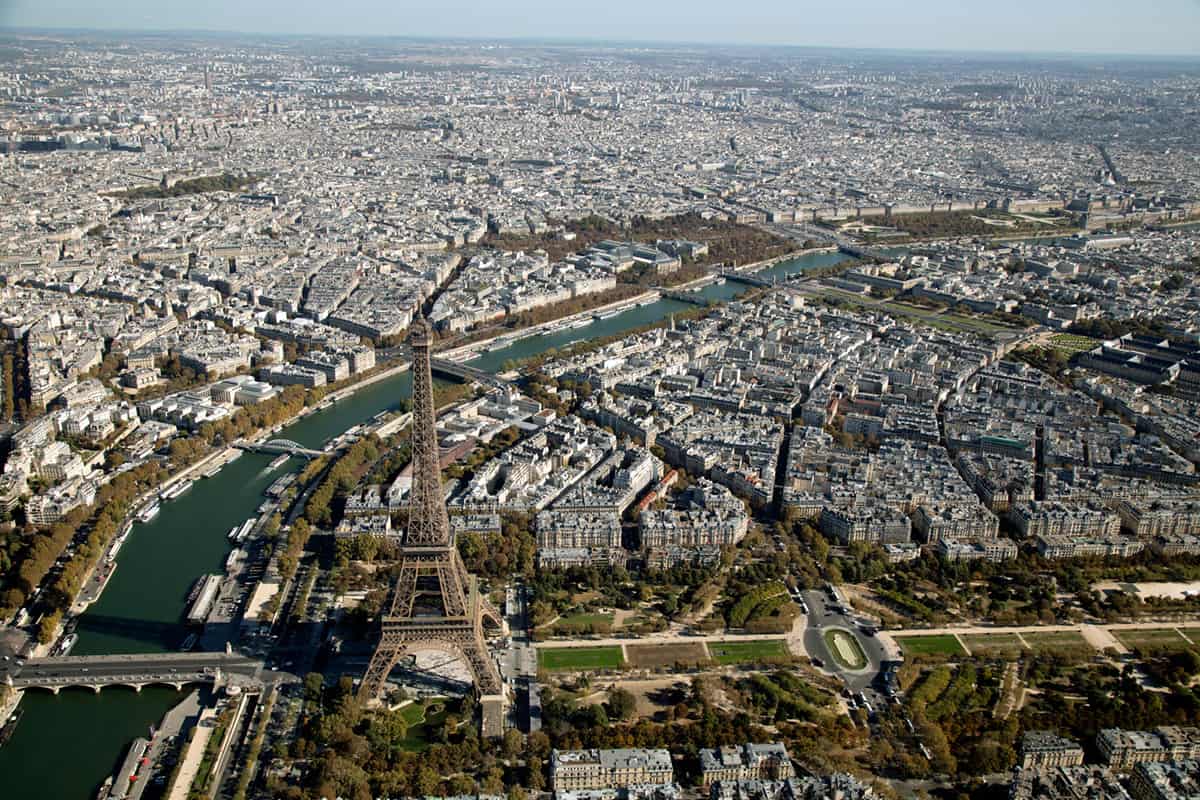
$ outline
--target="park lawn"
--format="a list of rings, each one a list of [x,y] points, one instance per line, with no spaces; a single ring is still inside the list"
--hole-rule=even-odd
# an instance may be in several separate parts
[[[1026,649],[1021,640],[1016,634],[1008,633],[998,633],[994,634],[972,634],[965,635],[961,638],[973,655],[1012,658],[1018,658],[1024,653]]]
[[[903,313],[911,313],[922,316],[925,316],[939,313],[939,309],[921,306],[907,302],[898,300],[896,301],[890,301],[884,305],[889,307],[893,307],[899,310]]]
[[[838,299],[865,307],[865,302],[871,300],[870,296],[865,294],[861,295],[830,287],[822,287],[818,290],[821,295]]]
[[[1015,329],[995,322],[949,313],[940,314],[936,311],[919,307],[896,301],[886,301],[876,304],[870,295],[859,295],[827,287],[821,287],[820,292],[827,298],[835,298],[854,305],[860,310],[885,312],[897,317],[945,331],[955,333],[969,332],[986,335],[1010,331]]]
[[[408,726],[407,733],[399,748],[412,752],[421,752],[428,748],[432,739],[432,733],[443,724],[447,714],[444,704],[438,701],[433,701],[428,704],[422,703],[414,703],[402,709],[401,713]]]
[[[1129,649],[1181,651],[1192,648],[1191,642],[1173,628],[1161,628],[1157,629],[1134,629],[1112,630],[1111,634]]]
[[[545,670],[556,671],[598,669],[619,669],[625,664],[620,645],[611,646],[556,648],[541,648],[538,652],[539,666]]]
[[[1016,329],[987,320],[964,316],[952,313],[946,313],[938,316],[933,316],[923,319],[924,323],[933,327],[952,332],[976,333],[985,336],[991,336],[998,333],[1009,332]]]
[[[783,640],[756,640],[741,642],[708,642],[708,651],[710,655],[718,664],[727,665],[771,659],[788,658],[790,654]]]
[[[897,314],[915,316],[923,318],[931,316],[938,313],[938,310],[922,308],[898,301],[888,301],[881,304],[880,307]]]
[[[948,320],[955,324],[986,333],[994,333],[1015,330],[1014,327],[1002,324],[998,322],[982,318],[970,317],[955,313],[951,313],[944,315]]]
[[[400,713],[404,721],[410,728],[424,721],[426,709],[424,703],[419,702],[415,702],[401,708]]]
[[[651,621],[649,617],[640,613],[636,613],[623,619],[619,627],[622,629],[629,629],[634,628],[640,625],[647,624]]]
[[[627,665],[634,668],[646,668],[671,667],[677,664],[693,665],[708,661],[708,653],[701,642],[683,642],[664,644],[634,644],[626,645]]]
[[[1013,329],[991,321],[969,317],[954,313],[940,313],[934,310],[921,308],[897,301],[881,303],[880,307],[895,315],[914,318],[921,323],[940,329],[952,332],[970,332],[986,334],[1008,331]]]
[[[827,648],[834,659],[841,666],[846,669],[857,670],[865,668],[869,663],[866,655],[854,634],[844,630],[836,629],[825,630],[824,637]]]
[[[939,634],[937,635],[922,635],[895,637],[897,643],[907,655],[966,655],[956,636],[949,634]]]
[[[554,626],[581,626],[606,624],[611,625],[615,615],[609,613],[579,613],[560,618],[554,622]]]
[[[1093,349],[1099,344],[1099,340],[1075,334],[1055,334],[1050,339],[1050,343],[1053,348],[1062,352],[1066,355],[1070,356]]]
[[[1049,631],[1047,632],[1028,632],[1021,634],[1028,645],[1035,651],[1052,651],[1058,649],[1092,648],[1079,631]]]

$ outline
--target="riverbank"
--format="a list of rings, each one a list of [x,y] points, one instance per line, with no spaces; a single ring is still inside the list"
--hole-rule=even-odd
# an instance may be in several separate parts
[[[603,314],[617,313],[660,300],[662,296],[660,289],[652,289],[635,296],[528,327],[500,333],[495,336],[436,353],[438,357],[461,362],[490,349],[501,339],[506,347],[521,340],[560,330],[573,324]],[[839,252],[837,246],[831,246],[792,251],[788,253],[730,269],[744,273],[756,273],[806,256]],[[710,273],[686,282],[666,288],[673,292],[688,292],[716,283],[721,277],[715,273]]]
[[[109,561],[108,557],[115,540],[107,545],[104,555],[99,558],[82,581],[81,588],[75,599],[66,611],[50,642],[45,644],[35,643],[26,654],[30,657],[39,657],[47,655],[71,625],[102,597],[108,581],[119,565],[119,560]],[[132,525],[138,509],[171,488],[199,476],[209,477],[240,456],[243,452],[229,443],[169,476],[159,484],[137,496],[130,503],[125,525]],[[317,405],[303,407],[295,414],[272,427],[255,432],[246,441],[252,443],[260,442],[311,414],[382,381],[391,379],[407,371],[410,365],[406,360],[339,389],[327,396]]]
[[[330,400],[337,402],[352,396],[356,393],[378,382],[392,378],[409,370],[411,365],[408,361],[403,361],[371,376],[335,391],[324,398],[323,403]],[[281,423],[281,427],[285,427],[300,417]]]
[[[554,331],[575,322],[606,313],[617,313],[638,306],[654,302],[661,298],[660,290],[654,289],[635,296],[528,327],[507,331],[490,338],[480,340],[437,353],[436,357],[460,362],[465,361],[496,344],[499,340],[505,340],[505,344],[511,344],[524,339]],[[700,281],[712,281],[712,276],[703,276],[690,283]],[[684,290],[688,284],[682,284],[674,290]]]
[[[761,261],[729,268],[733,271],[741,273],[756,273],[773,267],[779,264],[806,256],[827,253],[834,253],[839,252],[838,246],[827,246],[829,247],[812,248],[795,251],[786,254]],[[684,288],[689,284],[684,284],[677,288]]]
[[[7,724],[10,718],[19,706],[24,693],[22,691],[13,689],[9,691],[8,696],[3,704],[0,704],[0,728]]]
[[[50,654],[73,623],[94,603],[99,600],[118,563],[109,560],[109,556],[118,539],[127,536],[136,516],[136,512],[146,504],[161,496],[163,492],[185,481],[215,464],[220,468],[241,454],[231,446],[227,446],[205,456],[196,462],[169,476],[162,482],[130,500],[124,523],[124,533],[120,533],[108,542],[103,553],[91,567],[81,581],[79,590],[71,604],[64,612],[49,641],[41,644],[31,637],[29,641],[32,645],[22,650],[23,656],[37,658]],[[108,476],[110,481],[116,474]]]

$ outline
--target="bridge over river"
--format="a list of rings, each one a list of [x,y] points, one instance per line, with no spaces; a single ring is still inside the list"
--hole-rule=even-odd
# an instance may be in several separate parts
[[[503,388],[511,383],[495,374],[457,362],[438,358],[430,358],[431,372],[465,381],[473,381],[483,385]]]
[[[315,458],[329,454],[325,451],[307,448],[296,442],[283,439],[275,439],[260,443],[238,442],[234,446],[246,451],[269,454],[282,454],[298,456],[305,458]]]
[[[186,684],[224,681],[233,682],[274,683],[295,681],[294,676],[265,670],[262,661],[234,653],[153,653],[111,655],[50,657],[29,659],[19,666],[11,665],[3,682],[16,690],[43,689],[57,694],[63,688],[86,687],[98,691],[111,686],[125,686],[140,691],[144,686],[155,684],[170,686],[178,690]]]

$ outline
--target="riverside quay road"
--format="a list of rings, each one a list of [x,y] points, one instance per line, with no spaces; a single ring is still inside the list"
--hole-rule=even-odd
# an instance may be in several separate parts
[[[228,529],[254,515],[269,484],[288,471],[298,471],[303,462],[294,458],[273,472],[267,468],[273,456],[248,452],[209,479],[199,481],[180,499],[166,503],[152,523],[135,523],[130,538],[120,552],[118,566],[100,598],[77,620],[78,639],[71,656],[176,651],[189,633],[184,623],[189,589],[200,575],[220,571],[232,547],[227,538]],[[169,686],[153,684],[138,692],[117,685],[97,693],[90,688],[62,689],[58,694],[31,688],[20,702],[25,712],[11,739],[0,750],[0,775],[4,776],[4,800],[82,799],[91,797],[101,782],[116,769],[130,741],[143,733],[184,696]],[[517,361],[578,342],[618,335],[695,307],[694,303],[663,298],[575,328],[557,327],[547,333],[522,337],[462,363],[488,373],[500,372],[506,362]],[[298,420],[271,437],[315,450],[323,449],[327,441],[385,411],[398,409],[401,398],[409,396],[411,376],[406,372],[364,387],[322,410]],[[766,278],[783,277],[838,263],[847,257],[835,252],[815,252],[780,262],[759,273]],[[729,302],[748,287],[730,281],[703,287],[694,293],[705,302]],[[71,753],[71,770],[61,769],[61,753]]]

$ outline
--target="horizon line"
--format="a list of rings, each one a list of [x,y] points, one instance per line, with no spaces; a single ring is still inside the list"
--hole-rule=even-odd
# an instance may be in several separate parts
[[[597,37],[552,35],[502,36],[429,34],[278,32],[184,27],[146,28],[121,27],[14,25],[0,24],[0,33],[20,33],[168,35],[266,37],[280,39],[319,39],[323,40],[354,39],[439,42],[508,43],[562,45],[612,45],[817,50],[874,53],[905,53],[917,55],[949,54],[968,56],[1027,56],[1069,58],[1079,57],[1096,58],[1200,61],[1200,53],[1076,50],[965,49],[961,48],[887,47],[854,45],[810,44],[679,39],[620,39]]]

